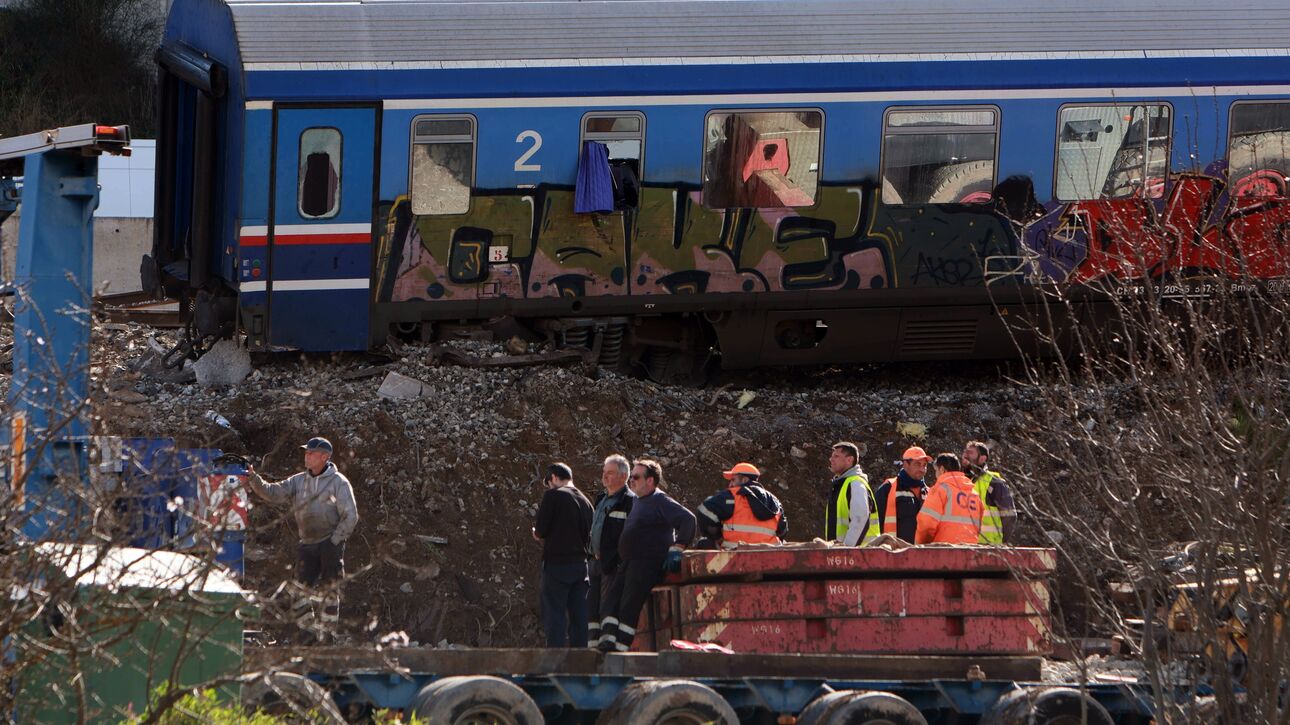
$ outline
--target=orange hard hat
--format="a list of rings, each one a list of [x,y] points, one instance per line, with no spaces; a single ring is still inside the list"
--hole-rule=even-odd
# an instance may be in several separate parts
[[[905,461],[922,460],[931,462],[930,461],[934,459],[926,453],[922,447],[914,446],[905,450],[901,460]]]
[[[739,474],[756,477],[760,475],[760,470],[751,463],[743,462],[738,463],[729,470],[723,472],[723,476],[728,480],[733,478],[734,475]]]

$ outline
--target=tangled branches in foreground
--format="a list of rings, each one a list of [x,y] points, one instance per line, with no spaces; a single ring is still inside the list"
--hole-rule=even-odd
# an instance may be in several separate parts
[[[1071,357],[1067,365],[1028,360],[1023,378],[1040,397],[1029,439],[1020,443],[1018,454],[1035,469],[1059,472],[1045,480],[1019,478],[1024,514],[1040,522],[1062,554],[1064,571],[1083,591],[1083,604],[1064,614],[1070,638],[1115,637],[1138,649],[1159,721],[1289,722],[1290,630],[1285,625],[1290,597],[1290,337],[1286,324],[1290,296],[1282,286],[1254,280],[1218,283],[1137,284],[1137,295],[1076,299],[1070,291],[1059,293],[1031,325],[1049,331],[1043,341]]]

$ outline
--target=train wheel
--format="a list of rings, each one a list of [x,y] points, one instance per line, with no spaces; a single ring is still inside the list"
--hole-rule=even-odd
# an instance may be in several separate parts
[[[261,711],[266,714],[284,718],[299,718],[303,721],[320,722],[329,725],[343,725],[345,721],[339,710],[321,685],[300,674],[282,672],[263,675],[243,687],[242,701],[249,709]]]
[[[608,709],[604,710],[596,721],[597,725],[738,725],[739,719],[731,706],[715,691],[699,683],[686,680],[654,680],[633,684],[623,689]]]
[[[533,700],[511,681],[489,676],[444,677],[423,687],[412,701],[413,712],[427,725],[541,725],[545,720]]]
[[[1031,689],[1017,689],[1001,697],[980,721],[980,725],[1113,725],[1114,721],[1104,707],[1091,697],[1072,688],[1050,687]]]
[[[849,699],[859,693],[853,690],[841,690],[830,692],[815,698],[797,715],[796,725],[826,725],[832,722],[832,713]]]

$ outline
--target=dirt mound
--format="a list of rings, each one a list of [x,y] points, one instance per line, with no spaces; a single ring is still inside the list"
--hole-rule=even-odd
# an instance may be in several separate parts
[[[258,469],[273,479],[301,470],[300,444],[314,434],[335,442],[337,465],[353,482],[362,518],[346,556],[353,581],[347,586],[342,618],[351,636],[365,641],[398,629],[421,643],[502,646],[538,645],[537,583],[540,549],[528,534],[541,493],[540,472],[554,459],[571,464],[577,485],[589,494],[597,489],[602,458],[616,452],[661,460],[671,495],[692,508],[725,484],[719,471],[743,459],[762,469],[764,482],[786,505],[792,539],[806,540],[822,534],[829,445],[837,440],[853,440],[863,449],[862,465],[874,480],[890,476],[904,447],[917,441],[932,451],[958,451],[970,436],[999,441],[1003,468],[1008,468],[1007,442],[1029,401],[992,366],[910,365],[841,369],[767,371],[723,376],[706,388],[667,387],[601,370],[553,366],[491,369],[435,364],[430,346],[405,348],[392,360],[363,355],[270,355],[258,357],[251,377],[235,388],[203,389],[184,374],[158,370],[151,330],[136,326],[97,326],[93,359],[96,432],[109,435],[174,437],[185,446],[211,446],[264,458]],[[268,591],[290,574],[295,537],[282,511],[260,504],[253,509],[247,568],[247,586]],[[383,376],[392,371],[422,381],[421,398],[397,402],[376,395]],[[505,354],[502,345],[463,341],[461,351],[485,358]],[[205,418],[211,410],[228,420],[231,431]],[[900,433],[903,423],[905,432],[927,429],[923,441]]]

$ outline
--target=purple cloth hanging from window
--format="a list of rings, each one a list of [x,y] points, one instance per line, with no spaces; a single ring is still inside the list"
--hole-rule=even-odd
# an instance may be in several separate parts
[[[575,213],[605,213],[614,211],[613,183],[608,158],[608,149],[605,144],[593,141],[586,141],[580,154],[575,193]]]

